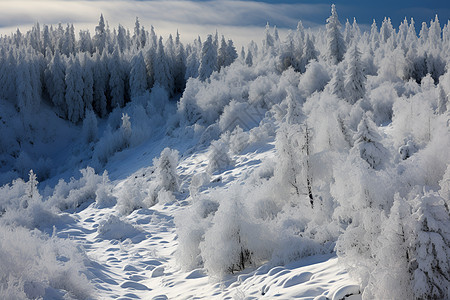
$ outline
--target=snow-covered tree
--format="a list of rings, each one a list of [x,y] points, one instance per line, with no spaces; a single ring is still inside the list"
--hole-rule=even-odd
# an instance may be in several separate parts
[[[141,50],[137,55],[133,57],[131,64],[131,69],[129,78],[130,94],[132,98],[142,95],[147,89],[147,74],[144,57]]]
[[[110,95],[110,105],[111,109],[118,107],[123,107],[125,103],[125,74],[123,68],[119,49],[116,47],[111,57],[109,58],[107,68],[108,66],[108,71],[110,75],[108,83]]]
[[[363,68],[361,60],[361,54],[355,42],[351,47],[347,53],[346,57],[347,67],[345,79],[345,84],[344,82],[346,93],[346,98],[349,103],[354,104],[358,100],[364,97],[365,93],[365,87],[366,79]]]
[[[167,191],[174,192],[179,191],[179,176],[176,169],[178,165],[179,157],[178,151],[169,148],[165,148],[161,153],[159,158],[155,158],[153,162],[156,168],[155,173],[158,184],[161,188]]]
[[[327,30],[327,56],[330,61],[334,64],[336,64],[340,62],[344,59],[344,55],[346,51],[346,46],[341,31],[341,25],[339,21],[338,16],[334,3],[331,8],[331,16],[327,20],[326,28]]]
[[[102,54],[104,49],[105,49],[107,41],[105,25],[105,20],[104,22],[103,14],[102,13],[99,20],[99,24],[96,26],[95,31],[95,35],[93,39],[95,48],[98,50],[99,54]]]
[[[211,74],[218,69],[217,64],[217,53],[213,44],[213,42],[212,35],[208,35],[207,40],[203,43],[201,55],[201,59],[199,68],[198,72],[200,80],[204,81],[205,80],[210,77]]]
[[[445,299],[450,298],[450,213],[447,201],[436,193],[430,192],[421,197],[419,196],[415,199],[412,218],[414,219],[416,225],[414,229],[415,238],[413,247],[414,255],[410,265],[410,269],[413,275],[413,285],[414,297],[418,299]]]
[[[83,84],[82,71],[79,59],[77,57],[74,59],[70,57],[66,71],[65,82],[66,88],[65,95],[65,99],[67,107],[67,117],[71,122],[76,123],[84,117],[84,112],[85,106],[83,100]]]
[[[381,137],[377,130],[375,123],[365,114],[364,114],[358,126],[357,132],[354,136],[354,145],[352,151],[368,163],[370,167],[377,170],[383,168],[388,158],[388,152],[386,148],[381,144]]]

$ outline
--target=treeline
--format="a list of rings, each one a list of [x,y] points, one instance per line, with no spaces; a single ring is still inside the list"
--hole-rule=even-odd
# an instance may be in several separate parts
[[[0,70],[0,98],[14,103],[18,111],[25,113],[32,113],[38,110],[41,99],[48,99],[60,116],[75,123],[83,119],[87,111],[93,110],[99,117],[104,117],[116,107],[122,107],[133,98],[143,94],[155,85],[161,86],[172,96],[183,92],[187,78],[200,76],[206,79],[212,72],[232,63],[238,56],[231,40],[226,41],[224,37],[220,41],[217,33],[209,38],[203,44],[200,38],[185,47],[181,42],[178,31],[174,39],[171,34],[164,43],[162,36],[157,36],[152,26],[149,32],[136,20],[133,35],[121,25],[112,31],[101,16],[93,38],[88,30],[81,30],[76,40],[74,26],[68,23],[65,29],[61,23],[55,28],[44,25],[42,30],[38,23],[24,35],[18,30],[14,35],[1,37]]]

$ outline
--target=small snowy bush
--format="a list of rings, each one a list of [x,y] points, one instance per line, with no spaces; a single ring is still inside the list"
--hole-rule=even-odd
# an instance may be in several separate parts
[[[5,299],[74,299],[87,299],[94,296],[93,287],[87,278],[88,272],[86,266],[88,262],[83,252],[70,241],[48,236],[43,234],[36,230],[32,231],[19,227],[10,227],[0,226],[0,262],[0,298]]]

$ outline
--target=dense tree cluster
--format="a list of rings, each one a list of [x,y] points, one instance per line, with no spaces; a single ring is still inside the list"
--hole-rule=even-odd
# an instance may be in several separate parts
[[[42,29],[38,22],[26,35],[18,31],[10,36],[3,36],[0,40],[0,78],[4,79],[0,87],[0,98],[14,103],[18,111],[29,113],[37,112],[41,99],[52,104],[60,117],[76,123],[84,119],[87,111],[93,110],[98,116],[103,117],[117,107],[123,107],[126,103],[152,89],[155,84],[161,86],[172,96],[183,92],[187,78],[199,76],[204,80],[209,77],[211,73],[229,65],[238,57],[231,39],[226,42],[223,36],[219,47],[218,35],[211,37],[203,44],[199,38],[191,45],[183,46],[178,31],[174,40],[171,34],[164,43],[162,36],[157,36],[152,26],[149,32],[136,20],[133,35],[121,25],[112,30],[107,26],[102,15],[92,37],[88,30],[81,30],[76,38],[74,26],[68,23],[65,29],[61,23],[56,27],[44,25]]]

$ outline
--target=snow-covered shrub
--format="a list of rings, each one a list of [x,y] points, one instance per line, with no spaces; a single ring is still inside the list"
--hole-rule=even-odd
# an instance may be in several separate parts
[[[35,175],[31,169],[28,182],[26,182],[21,179],[16,179],[10,184],[0,187],[0,224],[18,225],[32,229],[37,228],[43,229],[44,228],[51,227],[59,218],[54,207],[43,201],[38,189],[38,182]]]
[[[232,166],[233,162],[228,153],[229,151],[228,145],[221,140],[218,140],[211,142],[208,152],[208,165],[207,170],[210,175],[217,171],[222,171],[226,168]]]
[[[196,173],[192,176],[190,185],[189,186],[189,192],[192,197],[194,197],[199,191],[201,187],[210,182],[211,175],[206,172],[199,172],[201,173]]]
[[[98,184],[98,187],[95,193],[96,197],[95,196],[96,206],[100,208],[111,206],[117,203],[117,198],[112,194],[112,190],[113,186],[110,181],[108,176],[108,172],[105,170],[102,176],[102,182]]]
[[[79,179],[71,178],[68,183],[61,179],[56,186],[52,195],[47,201],[52,207],[56,207],[61,210],[74,209],[87,202],[95,200],[98,187],[104,184],[104,177],[95,173],[94,168],[88,167],[85,169],[80,170],[81,176]]]
[[[83,133],[82,133],[84,141],[88,143],[94,142],[97,140],[98,134],[98,130],[97,119],[94,112],[90,110],[86,112],[86,115],[83,121]]]
[[[19,227],[10,227],[0,226],[0,259],[1,263],[0,268],[0,299],[41,299],[66,298],[87,299],[94,296],[93,288],[86,276],[88,272],[86,266],[88,264],[87,259],[82,251],[70,241],[48,236],[43,234],[36,230],[32,231]]]
[[[306,97],[317,91],[322,91],[330,80],[330,76],[324,63],[319,62],[313,59],[306,67],[306,71],[300,78],[300,82],[298,86],[303,95]]]
[[[110,157],[115,153],[121,151],[126,148],[130,146],[131,136],[132,138],[132,132],[130,118],[127,114],[122,114],[122,123],[119,129],[113,132],[112,131],[110,126],[108,126],[104,134],[97,143],[93,155],[94,163],[97,162],[101,165],[106,164]]]
[[[149,207],[155,204],[153,199],[149,199],[148,195],[148,191],[144,184],[147,184],[141,181],[129,181],[124,182],[121,189],[118,193],[117,200],[117,208],[120,214],[127,215],[134,211],[134,210],[146,207]]]
[[[393,110],[393,105],[398,96],[393,86],[393,84],[389,82],[386,82],[374,89],[369,92],[368,98],[373,109],[374,122],[378,125],[384,125],[388,124],[392,122]]]
[[[175,216],[175,223],[177,227],[177,231],[179,244],[176,254],[178,261],[184,269],[188,270],[203,266],[203,260],[201,256],[201,252],[199,247],[200,243],[204,238],[205,231],[211,226],[211,221],[219,206],[219,203],[215,200],[209,199],[204,196],[194,197],[193,204]]]
[[[169,148],[165,148],[161,153],[159,158],[155,158],[153,161],[154,166],[156,167],[155,172],[155,180],[157,181],[159,188],[168,191],[173,192],[177,192],[179,189],[179,177],[176,169],[177,169],[179,159],[179,155],[178,151]]]
[[[97,229],[98,236],[104,239],[111,239],[122,240],[136,236],[140,232],[133,225],[114,215],[110,215],[106,220],[102,221]]]

